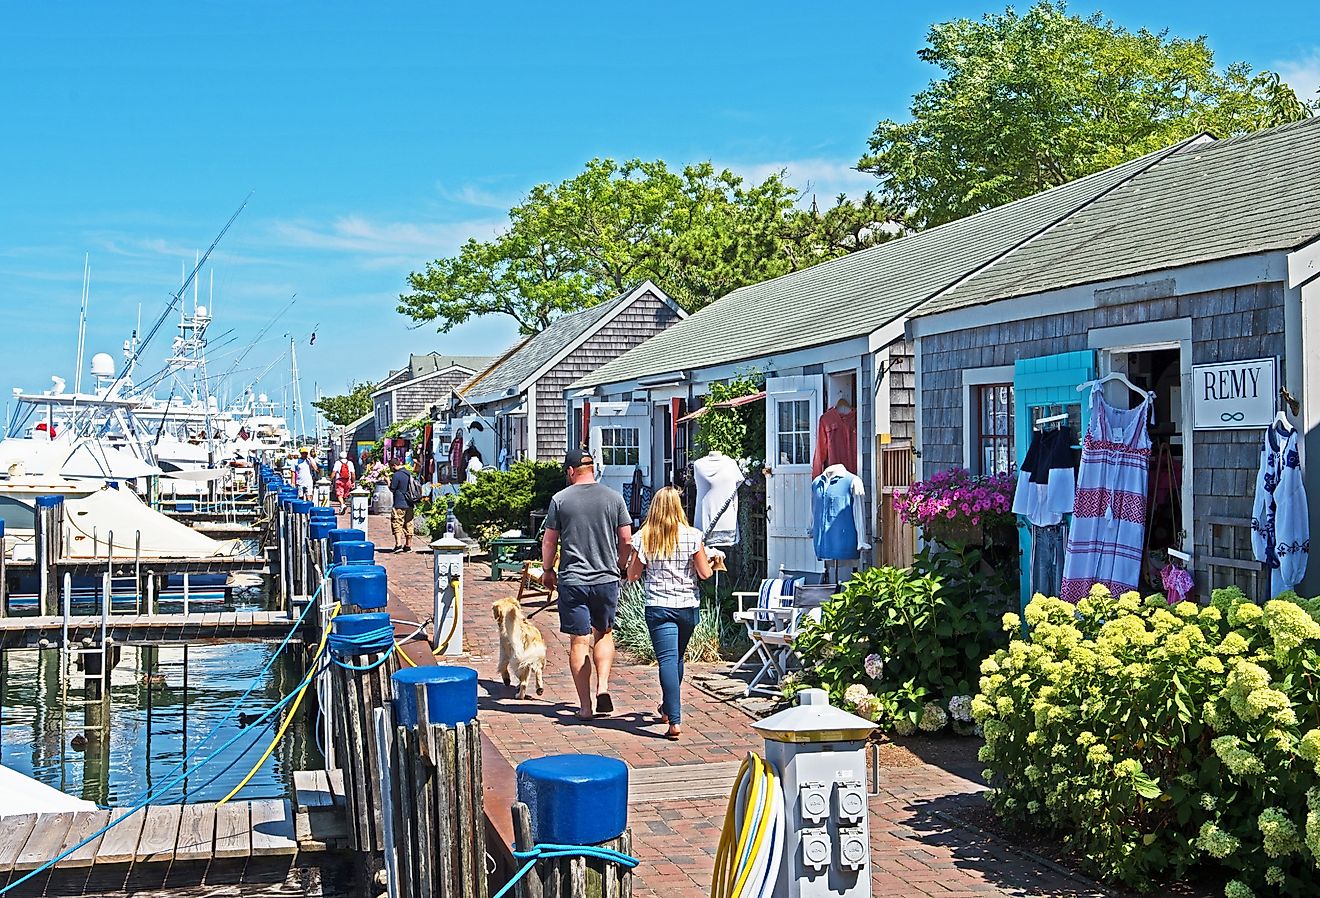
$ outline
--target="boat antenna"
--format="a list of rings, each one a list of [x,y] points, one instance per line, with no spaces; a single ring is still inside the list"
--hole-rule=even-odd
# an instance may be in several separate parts
[[[234,361],[228,371],[221,375],[220,382],[222,382],[231,376],[253,348],[258,344],[274,325],[295,304],[297,295],[295,291],[287,303],[258,333],[248,346]]]
[[[89,254],[85,254],[84,273],[77,343],[77,359],[75,373],[75,385],[74,389],[75,397],[81,392],[81,384],[83,373],[88,303],[89,299],[89,287],[90,269]]]
[[[252,194],[250,192],[238,208],[230,217],[205,252],[201,254],[191,272],[187,274],[178,291],[174,293],[150,329],[140,340],[134,348],[125,371],[138,361],[160,329],[176,309],[181,309],[184,296],[200,270],[248,203]],[[124,375],[123,371],[112,383],[107,395],[112,395]]]

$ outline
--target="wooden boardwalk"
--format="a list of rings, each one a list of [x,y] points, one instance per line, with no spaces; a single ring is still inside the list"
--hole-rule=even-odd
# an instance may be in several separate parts
[[[284,638],[293,623],[286,611],[233,611],[183,614],[114,614],[109,617],[108,634],[116,642],[122,644],[151,644],[181,642],[197,643],[212,640],[239,641],[274,641]],[[58,646],[62,636],[64,619],[59,616],[21,616],[0,618],[0,649]],[[69,617],[69,638],[72,643],[87,637],[98,639],[102,621],[100,616]]]

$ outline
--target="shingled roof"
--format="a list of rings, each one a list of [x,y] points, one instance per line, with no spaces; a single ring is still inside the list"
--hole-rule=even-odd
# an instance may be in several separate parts
[[[1143,171],[1020,249],[980,271],[961,284],[923,305],[912,317],[925,316],[1009,298],[1216,260],[1300,247],[1320,234],[1320,118],[1314,118],[1226,140],[1202,142]]]
[[[502,396],[520,392],[533,376],[558,356],[589,336],[600,324],[621,308],[649,292],[668,302],[664,293],[648,280],[630,287],[619,295],[589,308],[560,317],[539,333],[524,339],[495,364],[472,379],[461,391],[473,403],[489,402]]]
[[[1185,142],[1020,200],[753,285],[739,288],[573,384],[579,388],[771,356],[785,350],[811,347],[864,336],[906,315],[916,306],[1071,215],[1166,156],[1184,150],[1191,141]]]

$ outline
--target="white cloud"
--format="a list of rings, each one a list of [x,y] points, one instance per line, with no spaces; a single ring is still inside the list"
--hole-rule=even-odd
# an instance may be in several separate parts
[[[382,267],[413,264],[453,252],[470,237],[485,239],[494,235],[505,222],[482,220],[448,223],[375,222],[358,215],[340,216],[327,224],[320,224],[303,220],[276,222],[272,225],[273,236],[282,245],[304,249],[355,254],[360,257],[363,265],[369,267]]]
[[[503,192],[486,188],[476,184],[467,184],[454,188],[438,182],[435,189],[444,200],[455,204],[486,209],[507,210],[520,202],[523,196],[515,191]]]
[[[1276,62],[1272,68],[1278,72],[1284,81],[1291,86],[1301,99],[1308,102],[1313,102],[1320,98],[1316,95],[1320,87],[1320,48],[1316,48],[1309,53],[1299,58]]]
[[[784,172],[787,182],[803,193],[802,203],[810,205],[813,195],[821,206],[832,205],[834,197],[841,193],[857,199],[868,190],[874,189],[877,183],[874,176],[857,171],[851,161],[822,158],[805,158],[801,159],[751,163],[728,163],[722,164],[748,181],[759,182],[776,173]]]

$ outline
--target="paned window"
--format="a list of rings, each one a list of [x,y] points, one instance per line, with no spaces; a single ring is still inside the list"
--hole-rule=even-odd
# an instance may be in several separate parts
[[[777,458],[779,464],[798,465],[809,465],[811,461],[811,436],[810,401],[805,399],[779,400],[776,405],[777,423]]]
[[[975,386],[976,406],[976,464],[979,468],[973,473],[982,474],[1007,473],[1015,467],[1013,436],[1014,420],[1013,416],[1014,398],[1012,384],[987,384]]]
[[[640,429],[636,427],[626,427],[612,426],[601,428],[601,463],[606,466],[619,466],[638,467],[640,460]]]

